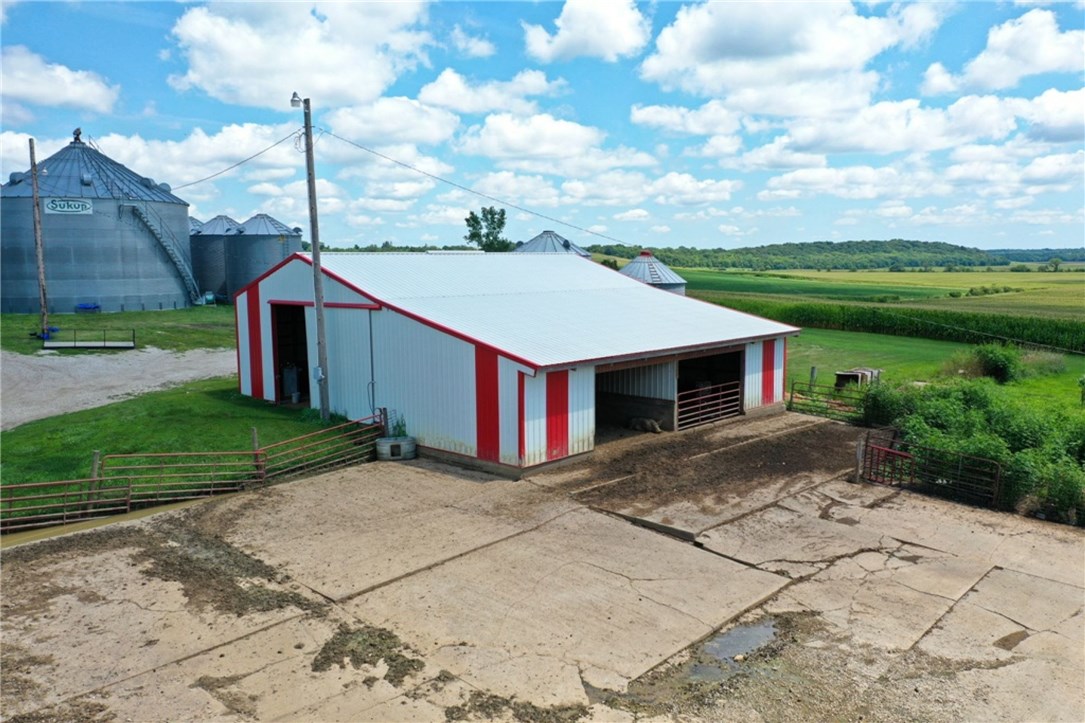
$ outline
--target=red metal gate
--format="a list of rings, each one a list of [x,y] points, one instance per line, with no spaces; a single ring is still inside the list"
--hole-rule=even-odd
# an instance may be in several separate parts
[[[741,381],[734,381],[721,384],[708,386],[678,393],[676,405],[676,429],[680,430],[735,416],[741,415]]]

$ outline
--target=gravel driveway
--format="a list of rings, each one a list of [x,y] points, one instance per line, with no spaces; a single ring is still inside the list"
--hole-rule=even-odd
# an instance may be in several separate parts
[[[97,407],[147,392],[181,383],[236,373],[237,356],[235,350],[196,350],[180,353],[149,347],[144,349],[105,354],[64,355],[44,352],[32,356],[0,351],[0,429],[7,430],[28,422],[70,412]]]

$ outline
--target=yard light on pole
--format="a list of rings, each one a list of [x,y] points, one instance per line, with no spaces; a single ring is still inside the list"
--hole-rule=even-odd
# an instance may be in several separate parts
[[[303,107],[308,190],[309,213],[311,230],[311,250],[314,279],[314,300],[316,323],[318,366],[313,372],[319,391],[321,420],[329,420],[328,367],[325,327],[323,283],[320,256],[320,247],[316,193],[316,184],[310,98],[302,99],[296,91],[290,100],[292,108]]]

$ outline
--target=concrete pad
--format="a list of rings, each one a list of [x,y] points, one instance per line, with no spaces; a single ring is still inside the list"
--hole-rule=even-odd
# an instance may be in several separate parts
[[[780,589],[787,580],[738,564],[618,520],[584,510],[571,512],[531,531],[376,590],[347,602],[346,607],[354,614],[392,629],[467,682],[492,680],[492,660],[508,657],[535,656],[575,665],[589,684],[628,682]],[[508,669],[509,686],[519,690],[518,698],[542,705],[554,705],[553,673],[538,681],[526,670]],[[465,656],[463,647],[497,651],[498,655]],[[562,703],[583,703],[582,692]],[[593,671],[606,671],[605,680],[599,681]]]
[[[766,507],[846,471],[846,469],[819,474],[803,472],[787,475],[753,489],[745,489],[738,493],[724,493],[714,491],[697,499],[682,500],[674,503],[656,507],[633,505],[610,510],[621,514],[631,516],[697,534],[716,527]]]
[[[806,515],[779,507],[772,507],[731,523],[716,527],[698,536],[697,541],[718,554],[753,565],[771,567],[771,562],[804,563],[828,562],[843,555],[853,554],[863,549],[879,549],[883,547],[883,537],[864,528],[856,528]],[[894,541],[890,541],[893,548],[898,544]]]
[[[892,557],[886,553],[874,552],[838,561],[823,572],[793,586],[780,594],[777,609],[806,609],[819,611],[822,619],[849,635],[855,642],[892,651],[909,649],[943,616],[952,604],[950,600],[908,588],[895,582],[891,577],[892,569],[887,566]]]
[[[875,508],[849,507],[834,507],[826,513],[832,519],[840,520],[844,518],[902,541],[999,566],[1009,567],[1030,574],[1085,588],[1085,530],[1067,527],[993,511],[974,508],[943,500],[905,492]],[[1049,564],[1051,559],[1059,559],[1060,565]]]
[[[986,576],[965,599],[972,604],[1001,615],[1033,631],[1050,630],[1066,620],[1080,613],[1085,603],[1085,592],[1080,588],[1034,577],[1010,570],[996,569]]]
[[[959,602],[916,646],[925,653],[948,660],[1002,661],[1015,658],[1014,645],[1017,640],[1028,636],[1028,631],[1004,617],[966,602]]]
[[[460,472],[431,462],[411,463],[372,463],[260,491],[260,505],[246,505],[228,541],[273,565],[279,566],[305,585],[335,601],[523,531],[576,507],[575,503],[528,484]],[[282,520],[305,519],[307,524],[283,525]]]
[[[961,689],[970,693],[960,696],[960,720],[1007,721],[1043,721],[1047,723],[1079,723],[1085,719],[1085,699],[1082,695],[1082,671],[1050,661],[1027,659],[1008,666],[992,669],[979,668],[957,672],[954,680]]]
[[[34,665],[34,679],[42,687],[35,701],[5,700],[5,713],[13,714],[27,709],[22,704],[40,707],[144,673],[300,614],[294,607],[242,616],[195,610],[188,606],[181,585],[140,574],[150,563],[137,564],[133,559],[136,549],[121,548],[74,558],[57,557],[54,562],[38,560],[35,575],[50,582],[44,589],[4,584],[4,617],[3,640],[7,655],[17,650],[45,662]],[[38,603],[42,607],[33,613],[21,609]],[[197,701],[194,708],[202,710],[206,700]],[[270,589],[282,589],[271,582],[263,583]],[[45,595],[39,603],[36,596]]]

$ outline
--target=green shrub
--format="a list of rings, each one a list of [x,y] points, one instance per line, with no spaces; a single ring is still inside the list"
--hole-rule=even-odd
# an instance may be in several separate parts
[[[975,348],[974,352],[979,362],[983,375],[990,377],[1001,383],[1005,383],[1019,379],[1023,376],[1023,367],[1019,350],[1015,347],[1007,345],[991,344],[984,344]]]

